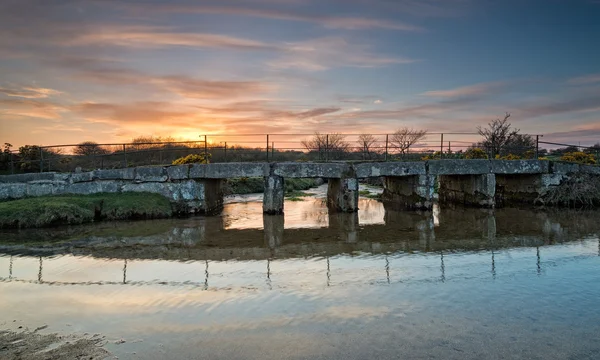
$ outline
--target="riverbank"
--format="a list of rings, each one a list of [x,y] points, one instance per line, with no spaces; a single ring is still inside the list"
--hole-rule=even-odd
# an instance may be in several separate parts
[[[73,359],[105,359],[111,354],[101,347],[104,337],[97,335],[89,337],[64,336],[56,334],[41,334],[36,331],[21,331],[17,332],[13,331],[2,330],[0,333],[0,356],[2,359],[37,360],[62,359],[66,358]]]
[[[174,213],[170,201],[161,195],[152,193],[102,193],[91,195],[70,195],[48,196],[0,202],[0,229],[11,228],[35,228],[62,225],[73,225],[105,220],[153,219],[171,217]]]

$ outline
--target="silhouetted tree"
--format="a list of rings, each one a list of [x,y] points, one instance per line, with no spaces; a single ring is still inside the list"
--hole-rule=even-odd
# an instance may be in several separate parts
[[[389,140],[391,147],[396,149],[402,154],[406,154],[411,146],[412,146],[422,139],[427,135],[427,130],[421,130],[404,127],[399,129],[393,134]]]
[[[360,134],[357,141],[361,148],[363,154],[363,158],[367,158],[365,157],[371,158],[372,147],[373,148],[377,142],[377,140],[373,135],[369,134]]]
[[[73,151],[74,154],[84,156],[89,156],[102,155],[108,153],[108,150],[101,147],[98,143],[91,141],[87,141],[81,143],[77,145]]]

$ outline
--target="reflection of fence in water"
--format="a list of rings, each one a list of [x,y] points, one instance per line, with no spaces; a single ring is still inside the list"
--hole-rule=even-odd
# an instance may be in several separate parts
[[[36,280],[19,279],[13,276],[15,258],[20,258],[11,255],[9,262],[9,273],[8,277],[0,277],[0,282],[6,283],[13,282],[19,283],[40,284],[54,286],[109,285],[152,286],[158,285],[180,287],[184,286],[204,289],[209,290],[211,274],[209,260],[204,260],[204,281],[168,281],[160,280],[142,281],[128,280],[127,273],[129,259],[123,259],[122,276],[122,281],[48,281],[44,280],[43,272],[44,266],[44,258],[51,258],[47,257],[39,256],[39,266]],[[272,259],[263,260],[264,266],[264,279],[269,289],[272,290],[274,285],[277,281],[277,273],[271,269]],[[390,274],[393,273],[393,268],[390,264],[389,256],[387,254],[377,259],[381,264],[380,268],[383,278],[385,278],[385,283],[391,284]],[[324,279],[327,287],[332,286],[332,278],[335,278],[335,270],[332,270],[332,261],[336,261],[328,256],[324,258],[325,262],[323,270],[325,274]],[[439,251],[439,274],[436,281],[443,282],[447,281],[446,272],[448,266],[445,262],[444,251]],[[490,267],[490,276],[495,279],[497,274],[496,251],[492,246],[489,251]],[[535,263],[537,274],[542,276],[543,272],[543,265],[540,247],[536,245]],[[597,256],[600,256],[600,240],[599,238]],[[299,272],[298,277],[304,275]],[[431,281],[431,279],[424,279],[424,281]],[[212,263],[219,263],[217,260]],[[396,282],[403,282],[401,279]],[[224,288],[231,288],[228,285]],[[446,255],[453,253],[447,252]],[[224,274],[216,273],[221,276]]]

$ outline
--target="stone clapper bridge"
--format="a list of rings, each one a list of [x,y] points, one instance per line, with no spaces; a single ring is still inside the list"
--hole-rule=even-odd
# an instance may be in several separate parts
[[[331,212],[354,212],[358,210],[358,179],[382,177],[384,185],[382,200],[397,209],[416,210],[427,210],[433,207],[435,181],[439,182],[439,202],[489,208],[516,203],[533,204],[536,198],[576,173],[584,173],[600,176],[600,167],[542,160],[433,160],[413,162],[374,162],[352,163],[339,162],[313,163],[222,163],[143,167],[72,173],[35,173],[0,176],[0,200],[60,194],[82,194],[132,192],[149,192],[161,194],[188,211],[210,215],[219,213],[223,206],[223,180],[228,178],[251,177],[265,177],[263,208],[265,214],[282,214],[284,209],[285,178],[323,178],[328,180],[327,206]]]

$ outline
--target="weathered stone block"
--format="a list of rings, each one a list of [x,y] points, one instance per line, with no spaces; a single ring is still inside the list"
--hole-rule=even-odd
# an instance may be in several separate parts
[[[173,201],[178,201],[177,188],[170,183],[150,182],[145,182],[143,183],[131,183],[123,185],[121,189],[123,193],[124,192],[147,192],[160,194]]]
[[[187,201],[196,200],[204,200],[204,184],[201,183],[194,180],[189,180],[179,183],[175,183],[178,187],[181,200]]]
[[[167,173],[164,167],[160,167],[140,167],[136,168],[136,172],[135,181],[140,182],[165,182],[168,178]]]
[[[486,174],[491,172],[491,162],[487,160],[472,159],[474,160],[436,160],[428,161],[429,174],[434,175],[473,175]]]
[[[583,173],[596,175],[600,175],[600,166],[584,165],[580,165],[580,171]]]
[[[12,183],[0,186],[0,200],[13,199],[17,199],[25,197],[27,189],[27,184]]]
[[[551,186],[556,186],[560,185],[563,180],[567,178],[566,174],[542,174],[541,179],[541,184],[542,188],[547,188]]]
[[[82,182],[78,183],[72,184],[67,187],[61,192],[67,194],[77,194],[86,195],[98,193],[103,192],[102,186],[100,182]]]
[[[54,180],[55,174],[57,173],[51,172],[47,172],[45,173],[34,173],[20,174],[8,175],[0,176],[0,183],[25,183],[33,181],[46,180]]]
[[[330,178],[328,183],[327,204],[330,211],[345,212],[354,212],[358,211],[358,200],[359,196],[358,187],[358,180],[355,178]]]
[[[263,212],[270,215],[281,214],[283,213],[284,203],[284,191],[285,187],[283,178],[279,176],[269,176],[265,178],[265,187],[263,199]]]
[[[347,163],[274,163],[272,170],[273,175],[280,176],[286,178],[340,178],[353,171]]]
[[[35,183],[27,184],[26,193],[27,197],[35,197],[51,195],[54,193],[54,185],[51,181],[47,183]]]
[[[439,199],[440,203],[451,203],[479,207],[486,207],[491,208],[495,207],[496,183],[496,179],[495,174],[481,174],[479,175],[443,175],[439,177],[440,186],[439,189]]]
[[[91,172],[73,173],[70,176],[70,180],[72,183],[76,183],[93,181],[94,179],[94,171],[89,171]]]
[[[189,178],[189,174],[190,166],[188,165],[179,165],[175,166],[171,166],[167,167],[167,173],[169,180],[173,181],[174,180],[184,180]]]
[[[383,202],[392,208],[397,209],[420,210],[427,210],[432,208],[433,204],[433,194],[435,177],[426,175],[413,175],[411,176],[389,177],[384,177],[384,191],[382,195]]]
[[[422,175],[426,174],[425,162],[374,162],[372,163],[362,163],[354,165],[354,170],[355,168],[357,178],[379,177],[384,176],[399,176]]]
[[[552,162],[551,168],[552,172],[553,173],[568,174],[575,173],[580,171],[580,165],[575,163],[561,162]]]
[[[192,179],[201,179],[206,177],[206,171],[207,165],[205,164],[193,164],[190,166],[189,173],[189,178]]]
[[[94,179],[103,180],[133,180],[135,177],[135,168],[125,168],[123,169],[103,169],[94,171]]]
[[[212,164],[207,164],[205,170],[204,178],[219,179],[224,179],[236,177],[261,177],[268,176],[270,168],[268,163],[214,163]]]
[[[539,160],[491,160],[491,172],[497,174],[534,174],[549,173],[549,161]]]

